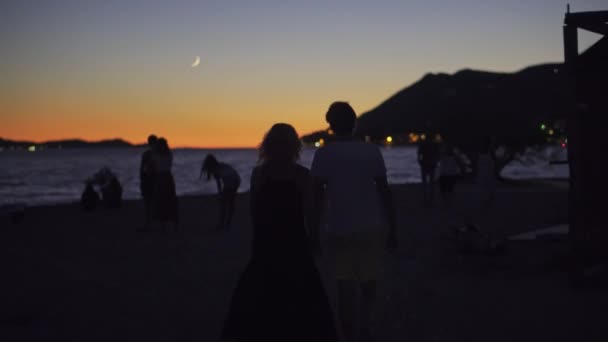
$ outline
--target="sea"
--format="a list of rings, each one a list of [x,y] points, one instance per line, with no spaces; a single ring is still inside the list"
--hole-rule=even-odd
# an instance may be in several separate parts
[[[78,201],[84,188],[85,180],[94,174],[102,167],[109,167],[118,177],[123,187],[123,199],[140,199],[139,180],[139,165],[143,148],[117,148],[113,149],[51,149],[39,151],[13,150],[0,151],[0,206],[19,204],[29,206],[73,202]],[[242,182],[240,192],[248,192],[251,172],[257,162],[258,154],[256,149],[175,149],[173,171],[178,195],[212,194],[217,191],[215,182],[199,177],[202,160],[208,153],[212,153],[221,161],[231,165],[241,174]],[[515,179],[527,179],[544,178],[560,179],[569,178],[567,165],[550,163],[567,159],[566,149],[559,146],[546,146],[527,150],[522,156],[505,167],[502,176]],[[381,148],[385,160],[389,184],[420,183],[420,173],[416,158],[416,147],[398,147],[394,146]],[[299,162],[306,167],[310,167],[316,148],[304,148]]]

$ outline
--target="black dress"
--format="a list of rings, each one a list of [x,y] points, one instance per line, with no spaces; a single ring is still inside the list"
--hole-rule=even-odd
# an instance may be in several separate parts
[[[330,304],[309,248],[308,239],[305,229],[302,198],[295,181],[285,181],[269,180],[254,194],[253,223],[254,227],[252,255],[250,261],[236,286],[222,335],[222,339],[240,341],[338,341]]]
[[[154,200],[153,207],[154,213],[153,217],[162,222],[169,222],[178,223],[178,201],[176,193],[174,178],[171,172],[160,172],[155,175],[153,199]]]

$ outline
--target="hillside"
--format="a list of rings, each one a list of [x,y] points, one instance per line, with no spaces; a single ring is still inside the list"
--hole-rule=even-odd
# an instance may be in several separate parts
[[[572,106],[565,83],[565,76],[561,69],[562,64],[546,64],[527,68],[514,73],[498,73],[465,69],[452,74],[428,74],[413,84],[401,90],[370,111],[362,114],[358,119],[357,136],[369,136],[373,139],[381,139],[387,135],[405,134],[412,131],[419,132],[423,130],[427,122],[431,122],[434,130],[459,140],[466,136],[476,136],[491,134],[503,139],[532,139],[536,134],[540,122],[553,120],[563,117],[571,110]],[[318,131],[303,138],[305,142],[312,142],[320,136]]]

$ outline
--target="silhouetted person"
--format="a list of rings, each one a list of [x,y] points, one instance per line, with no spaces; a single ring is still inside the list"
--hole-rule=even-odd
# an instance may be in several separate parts
[[[161,222],[163,229],[166,229],[166,224],[171,223],[176,232],[178,228],[178,202],[172,170],[173,155],[165,138],[159,138],[153,149],[153,167],[155,171],[154,178],[153,205],[153,218]]]
[[[301,149],[301,143],[295,130],[289,124],[275,124],[265,136],[260,148],[260,163],[253,171],[251,179],[251,210],[253,225],[253,241],[251,258],[235,289],[222,335],[223,340],[237,341],[298,342],[337,341],[337,335],[328,298],[325,292],[310,249],[310,243],[306,230],[308,223],[311,195],[309,171],[296,163]]]
[[[122,187],[115,174],[107,167],[103,167],[86,182],[98,185],[101,193],[101,201],[105,208],[110,209],[122,207]]]
[[[157,142],[158,138],[154,135],[150,135],[147,140],[148,144],[148,149],[143,152],[140,165],[140,170],[139,174],[140,180],[140,190],[143,200],[145,212],[144,231],[148,228],[149,224],[152,219],[154,183],[154,178],[155,174],[153,156],[154,150],[154,146]]]
[[[215,179],[217,186],[219,197],[219,217],[217,229],[228,229],[230,226],[235,206],[235,202],[237,191],[240,185],[241,180],[239,175],[235,169],[229,165],[218,161],[213,154],[206,155],[206,157],[202,165],[199,179],[206,171],[208,181],[212,177]]]
[[[102,202],[105,208],[112,209],[120,208],[122,205],[122,194],[123,190],[121,185],[116,176],[112,175],[108,182],[101,186],[102,198]]]
[[[417,155],[417,159],[420,166],[423,197],[423,202],[427,205],[432,205],[434,201],[435,174],[439,158],[439,145],[435,142],[429,130],[425,135],[425,139],[421,139],[418,146]]]
[[[465,164],[453,145],[446,143],[441,148],[439,160],[439,179],[438,181],[440,194],[444,202],[450,203],[454,188],[457,183],[462,177],[465,170]]]
[[[391,194],[387,181],[386,170],[382,154],[376,145],[355,140],[352,136],[356,120],[356,114],[347,102],[335,102],[330,106],[326,116],[326,120],[335,134],[335,140],[316,150],[311,169],[311,173],[315,181],[315,210],[313,230],[318,246],[320,219],[327,204],[327,209],[325,226],[330,253],[333,259],[334,274],[338,287],[338,311],[343,333],[347,342],[356,340],[357,333],[361,332],[363,340],[371,339],[370,322],[376,291],[376,283],[381,267],[383,248],[395,249],[397,244],[395,217]],[[389,230],[387,237],[385,227],[388,222]],[[357,315],[360,319],[357,326]]]
[[[482,139],[479,145],[479,154],[477,158],[475,169],[476,198],[474,198],[474,210],[466,219],[465,227],[455,230],[456,241],[459,242],[462,251],[472,253],[479,253],[489,255],[497,255],[506,252],[506,245],[504,241],[496,240],[493,229],[496,225],[489,223],[489,219],[493,213],[491,211],[495,196],[497,178],[494,139],[488,136]]]
[[[439,185],[439,191],[441,196],[444,214],[446,218],[445,222],[448,226],[453,227],[461,223],[457,221],[459,219],[454,211],[455,209],[452,204],[452,200],[455,186],[462,177],[465,170],[465,163],[457,152],[454,146],[449,143],[444,143],[441,147],[439,162],[439,177],[438,181]]]
[[[81,204],[82,208],[86,211],[91,211],[95,209],[98,204],[100,200],[99,194],[95,190],[91,182],[87,182],[84,190],[81,197]]]
[[[477,211],[474,215],[479,219],[485,216],[492,206],[495,197],[497,177],[496,166],[494,151],[494,143],[492,137],[486,137],[482,139],[480,153],[477,159],[476,166],[475,180],[477,187],[478,204]]]

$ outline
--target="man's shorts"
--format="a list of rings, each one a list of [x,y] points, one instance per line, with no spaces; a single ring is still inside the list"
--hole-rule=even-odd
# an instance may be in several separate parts
[[[327,238],[327,250],[330,261],[330,265],[333,269],[334,277],[338,280],[368,281],[377,279],[381,270],[381,265],[384,253],[384,249],[385,235],[383,229],[373,229],[367,231],[342,233],[338,234],[329,234]]]

